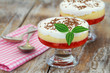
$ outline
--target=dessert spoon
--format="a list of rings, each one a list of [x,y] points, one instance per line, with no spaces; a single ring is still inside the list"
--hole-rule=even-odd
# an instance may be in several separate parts
[[[30,52],[35,49],[35,47],[30,45],[29,42],[30,37],[31,37],[34,32],[30,33],[28,35],[27,41],[25,45],[18,46],[18,50],[19,49],[23,52]]]
[[[31,33],[36,31],[37,29],[31,26],[31,27],[28,28],[28,31],[21,35],[22,36],[16,37],[4,36],[2,36],[3,39],[9,42],[19,43],[19,42],[23,41],[23,36],[26,34]]]

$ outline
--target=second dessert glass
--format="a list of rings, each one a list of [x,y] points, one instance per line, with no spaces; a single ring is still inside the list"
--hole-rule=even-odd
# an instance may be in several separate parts
[[[103,1],[101,0],[63,0],[65,1],[61,2],[60,7],[60,16],[69,17],[77,17],[85,20],[89,23],[90,27],[90,31],[88,39],[90,41],[95,41],[96,37],[96,35],[95,35],[93,27],[94,27],[94,24],[96,24],[100,22],[104,19],[105,13],[105,5]]]
[[[76,48],[83,45],[84,44],[85,44],[88,38],[88,27],[89,27],[88,23],[84,20],[78,18],[66,17],[52,17],[54,18],[49,18],[41,21],[38,25],[38,37],[41,43],[43,43],[43,44],[52,48],[55,48],[55,53],[51,58],[47,60],[47,64],[53,67],[60,68],[66,68],[70,67],[75,66],[77,65],[79,61],[78,60],[75,56],[73,56],[71,51],[72,49],[70,48]]]

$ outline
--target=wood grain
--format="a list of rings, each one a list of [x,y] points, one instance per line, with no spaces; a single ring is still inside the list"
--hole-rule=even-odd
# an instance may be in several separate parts
[[[110,2],[109,0],[106,1],[109,1],[107,4],[106,2],[106,10],[105,19],[100,23],[95,26],[94,25],[95,32],[97,36],[97,40],[95,41],[96,42],[88,43],[84,49],[80,49],[82,48],[80,47],[76,49],[73,49],[73,55],[74,55],[76,51],[78,56],[79,55],[81,56],[79,64],[75,67],[66,69],[60,69],[51,67],[46,64],[46,59],[53,55],[54,51],[52,48],[47,51],[41,55],[24,64],[11,72],[7,72],[0,70],[0,73],[110,73],[110,37],[110,31],[109,33],[110,27]],[[10,31],[10,32],[24,25],[31,24],[38,26],[37,25],[41,20],[46,18],[55,16],[59,16],[59,11],[58,4],[62,1],[60,0],[51,0],[51,2],[48,2],[48,3],[42,0],[36,0],[36,2],[33,0],[13,0],[8,1],[4,0],[0,0],[0,10],[9,9],[6,15],[0,15],[0,35],[6,27],[8,27],[9,24],[12,25]],[[5,7],[4,4],[8,4],[6,5],[10,8]],[[13,17],[16,12],[15,18]],[[12,21],[13,20],[14,18],[14,21]],[[11,20],[12,22],[11,24]],[[53,2],[55,3],[52,3]],[[11,9],[13,10],[10,10]]]
[[[15,3],[12,2],[11,1],[7,4],[7,9],[9,9],[9,12],[7,13],[8,14],[1,17],[1,21],[3,20],[5,20],[5,23],[2,22],[0,22],[1,26],[5,26],[1,28],[1,31],[0,32],[2,33],[2,31],[7,29],[4,28],[9,27],[10,26],[11,28],[10,30],[7,30],[7,31],[11,32],[17,28],[22,24],[22,22],[24,22],[24,20],[25,18],[28,14],[29,11],[31,10],[34,4],[34,2],[32,1],[29,2],[29,0],[28,1],[22,1],[22,4],[21,1],[17,1],[17,2],[15,1]],[[7,16],[7,15],[10,15],[10,17]],[[11,19],[11,21],[9,21],[9,19]],[[8,26],[8,22],[10,25]],[[5,20],[7,18],[8,20]],[[12,11],[10,11],[12,9]],[[4,17],[3,19],[2,17]],[[6,32],[5,34],[7,34]],[[5,4],[5,3],[4,4]],[[3,11],[4,12],[4,11]],[[2,15],[2,14],[1,14]],[[12,19],[11,18],[12,18]],[[12,21],[12,22],[11,22]]]

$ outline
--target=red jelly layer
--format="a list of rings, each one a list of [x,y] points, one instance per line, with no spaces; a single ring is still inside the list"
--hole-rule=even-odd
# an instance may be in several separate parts
[[[69,62],[64,63],[63,62],[59,63],[53,63],[53,65],[60,66],[66,66],[73,65],[73,62],[67,63]]]
[[[47,46],[54,48],[58,49],[56,48],[61,49],[66,49],[75,48],[80,46],[84,44],[85,44],[88,39],[89,38],[85,38],[84,40],[77,42],[70,43],[72,44],[70,45],[69,47],[67,43],[54,43],[46,41],[38,37],[41,43],[42,43]]]
[[[102,21],[103,20],[105,15],[99,18],[90,20],[86,20],[89,24],[90,25],[96,24]],[[61,14],[60,16],[62,16]]]
[[[105,15],[99,18],[90,20],[86,20],[89,24],[90,25],[96,24],[102,21],[103,20]]]

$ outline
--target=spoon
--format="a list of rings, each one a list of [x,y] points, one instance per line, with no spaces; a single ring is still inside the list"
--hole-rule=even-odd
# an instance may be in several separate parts
[[[26,44],[21,46],[18,46],[18,50],[19,49],[23,52],[28,53],[26,52],[30,52],[36,48],[34,47],[29,44],[29,40],[33,33],[34,32],[32,32],[28,34],[28,36]]]
[[[4,36],[2,36],[3,39],[9,42],[19,43],[19,42],[23,41],[23,36],[26,34],[33,32],[35,32],[37,29],[31,26],[31,27],[28,28],[28,31],[21,35],[22,36],[16,37]]]

